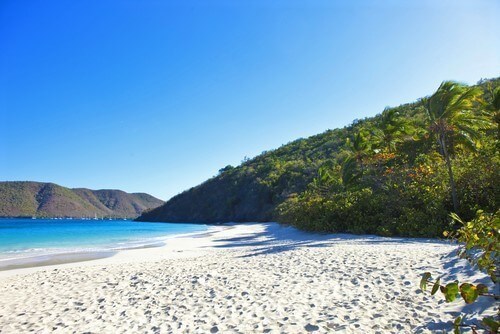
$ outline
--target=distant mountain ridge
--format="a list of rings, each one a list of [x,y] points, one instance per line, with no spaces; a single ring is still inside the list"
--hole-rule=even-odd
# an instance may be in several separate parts
[[[163,205],[163,201],[145,193],[129,193],[119,190],[94,190],[83,188],[68,188],[52,183],[47,183],[28,181],[8,181],[0,183],[0,217],[69,217],[78,218],[82,217],[137,218],[142,212]]]

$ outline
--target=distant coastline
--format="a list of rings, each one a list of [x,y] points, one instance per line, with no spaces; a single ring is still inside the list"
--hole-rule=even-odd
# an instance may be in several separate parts
[[[30,181],[6,181],[0,183],[0,217],[5,218],[58,218],[67,219],[72,218],[83,219],[132,219],[138,217],[142,212],[155,208],[165,202],[146,193],[129,193],[119,190],[106,189],[94,190],[83,188],[68,188],[52,183],[46,183]]]

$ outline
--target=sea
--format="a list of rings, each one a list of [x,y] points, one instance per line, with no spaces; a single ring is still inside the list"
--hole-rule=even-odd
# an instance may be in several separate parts
[[[128,249],[162,246],[171,238],[182,235],[201,233],[208,230],[208,225],[191,224],[136,222],[131,220],[81,219],[0,219],[0,270],[4,270],[41,265],[87,260],[110,256],[121,250]]]

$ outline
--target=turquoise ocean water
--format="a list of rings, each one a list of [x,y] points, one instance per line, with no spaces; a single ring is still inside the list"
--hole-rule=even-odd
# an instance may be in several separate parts
[[[0,266],[2,261],[20,259],[25,259],[30,257],[49,256],[53,254],[66,254],[71,253],[116,251],[122,249],[157,246],[163,244],[167,239],[176,235],[180,235],[206,231],[209,228],[205,225],[162,223],[151,223],[120,220],[96,220],[62,219],[0,219]]]

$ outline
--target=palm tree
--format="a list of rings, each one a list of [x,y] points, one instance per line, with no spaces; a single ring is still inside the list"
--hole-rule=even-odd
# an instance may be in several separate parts
[[[489,112],[492,123],[496,125],[497,131],[497,139],[500,139],[500,87],[498,87],[491,92],[492,96],[491,104],[490,102],[486,107],[487,111]]]
[[[342,165],[341,174],[341,178],[344,189],[348,189],[350,185],[354,183],[361,176],[361,172],[357,169],[356,160],[351,157],[347,157],[344,161]]]
[[[398,109],[394,108],[386,108],[381,115],[376,125],[372,130],[371,133],[378,146],[384,149],[389,153],[395,152],[397,144],[403,141],[404,137],[410,134],[412,130],[411,126],[400,114]]]
[[[482,127],[485,121],[483,117],[476,112],[476,101],[479,101],[483,91],[478,87],[469,87],[459,83],[451,81],[445,81],[431,97],[423,100],[429,123],[429,131],[435,135],[439,147],[440,153],[444,158],[448,171],[454,211],[458,213],[458,202],[455,182],[452,167],[450,154],[455,145],[461,144],[462,147],[472,149],[475,147],[479,134],[478,129]]]
[[[342,180],[345,187],[353,183],[356,179],[364,177],[363,176],[366,158],[369,156],[371,149],[371,145],[367,138],[367,133],[366,129],[361,129],[351,138],[346,138],[346,146],[349,152],[349,154],[342,164]],[[359,165],[359,171],[357,168]]]
[[[350,158],[354,159],[359,165],[361,170],[361,175],[364,170],[364,163],[369,154],[371,147],[366,135],[367,134],[365,129],[361,129],[353,136],[352,140],[348,137],[346,141],[347,147],[350,153]]]
[[[335,172],[335,165],[333,161],[329,160],[321,166],[318,170],[318,175],[313,180],[312,185],[320,194],[325,195],[331,192],[331,188],[335,183],[336,179]]]

